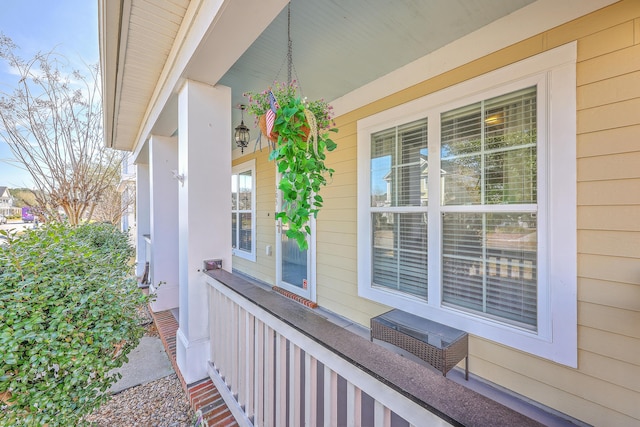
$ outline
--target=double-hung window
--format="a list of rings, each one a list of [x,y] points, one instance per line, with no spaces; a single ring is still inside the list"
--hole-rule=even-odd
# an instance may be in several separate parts
[[[255,161],[249,161],[232,168],[232,251],[233,255],[253,261],[256,259],[255,242]]]
[[[358,193],[358,295],[383,303],[567,365],[576,365],[576,284],[575,47],[573,43],[358,121],[359,184]]]

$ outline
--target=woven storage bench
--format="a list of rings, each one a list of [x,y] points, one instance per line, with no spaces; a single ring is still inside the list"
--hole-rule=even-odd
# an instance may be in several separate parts
[[[437,369],[445,375],[465,357],[465,379],[468,379],[468,334],[463,331],[398,310],[393,310],[370,319],[371,340],[376,339],[392,344],[418,357]]]

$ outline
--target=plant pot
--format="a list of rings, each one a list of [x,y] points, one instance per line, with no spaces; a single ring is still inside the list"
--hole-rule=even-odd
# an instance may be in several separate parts
[[[259,120],[258,124],[262,134],[266,137],[272,142],[277,142],[278,136],[278,134],[272,131],[270,135],[267,135],[266,115],[261,115],[259,119]]]
[[[278,138],[278,133],[273,131],[267,136],[266,115],[261,115],[258,124],[261,131],[263,135],[273,142],[277,142]],[[304,140],[307,141],[309,137],[310,132],[310,128],[305,124],[300,128],[304,134]]]

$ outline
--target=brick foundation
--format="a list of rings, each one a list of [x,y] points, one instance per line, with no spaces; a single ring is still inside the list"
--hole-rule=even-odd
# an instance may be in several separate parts
[[[318,304],[314,302],[300,296],[294,293],[273,285],[272,290],[279,293],[308,307],[313,308],[317,308]]]
[[[176,360],[176,333],[178,329],[178,322],[170,311],[165,311],[154,313],[150,310],[152,317],[168,356],[188,398],[191,406],[194,411],[200,410],[209,427],[229,427],[238,425],[233,416],[211,379],[207,378],[192,384],[186,384],[178,368]]]

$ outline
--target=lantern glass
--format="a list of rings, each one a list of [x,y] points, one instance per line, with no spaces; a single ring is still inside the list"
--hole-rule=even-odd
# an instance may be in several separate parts
[[[250,133],[248,127],[245,125],[243,120],[244,106],[240,106],[242,113],[242,117],[241,124],[235,128],[235,139],[236,145],[240,148],[242,153],[244,148],[247,147],[250,139]]]

